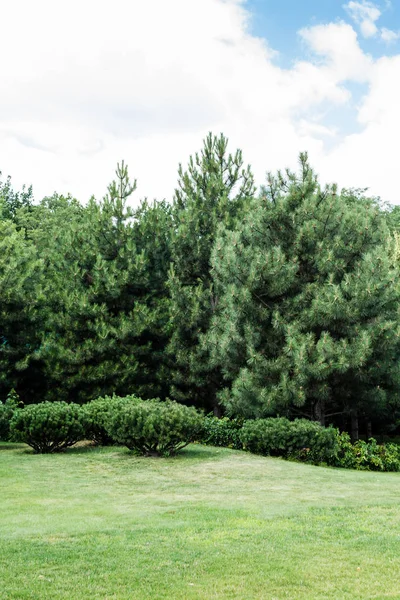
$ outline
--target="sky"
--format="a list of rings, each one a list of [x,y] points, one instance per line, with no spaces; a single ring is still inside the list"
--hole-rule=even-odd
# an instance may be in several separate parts
[[[178,164],[186,165],[190,155],[202,149],[202,141],[209,131],[227,135],[231,152],[241,147],[245,163],[251,163],[257,184],[262,186],[267,172],[287,167],[296,169],[299,151],[306,151],[322,182],[335,182],[341,187],[365,188],[388,203],[400,204],[397,174],[400,164],[400,0],[184,0],[34,0],[0,0],[1,29],[0,44],[0,167],[4,177],[11,174],[14,187],[32,183],[36,200],[55,192],[72,195],[85,202],[93,195],[101,199],[113,177],[117,162],[124,159],[138,183],[134,203],[143,198],[172,199],[177,182]]]

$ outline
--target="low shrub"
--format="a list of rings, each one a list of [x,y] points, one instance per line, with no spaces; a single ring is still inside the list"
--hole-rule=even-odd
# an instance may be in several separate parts
[[[120,404],[136,402],[140,400],[133,395],[124,397],[114,396],[107,396],[98,398],[90,402],[82,407],[85,420],[85,424],[86,438],[101,446],[111,445],[115,443],[105,427],[112,413]]]
[[[370,438],[368,442],[360,440],[353,444],[351,443],[349,433],[342,433],[338,435],[338,450],[336,456],[331,464],[338,467],[372,471],[400,471],[400,447],[394,443],[378,444],[374,438]]]
[[[169,456],[175,454],[188,444],[201,438],[203,423],[204,418],[192,407],[184,406],[172,401],[162,402],[156,399],[129,403],[121,403],[115,407],[111,414],[106,426],[109,436],[117,442],[140,454],[150,456]]]
[[[238,434],[245,449],[258,454],[283,457],[315,464],[328,463],[333,460],[336,455],[338,448],[337,431],[332,428],[324,428],[315,422],[304,419],[299,419],[291,421],[285,418],[269,418],[246,421]]]
[[[16,409],[10,424],[11,436],[14,441],[24,442],[33,448],[36,453],[48,453],[60,451],[74,444],[85,437],[85,430],[84,415],[81,407],[77,404],[62,402],[45,402],[29,405],[22,409]]]
[[[0,441],[8,441],[10,438],[10,423],[14,413],[18,406],[19,402],[19,398],[17,394],[13,388],[8,395],[5,402],[3,404],[0,400]]]
[[[220,418],[210,415],[209,415],[204,418],[203,427],[203,433],[200,441],[204,444],[209,445],[238,449],[242,449],[242,444],[239,433],[241,428],[242,428],[243,422],[236,419],[230,419],[226,417]]]

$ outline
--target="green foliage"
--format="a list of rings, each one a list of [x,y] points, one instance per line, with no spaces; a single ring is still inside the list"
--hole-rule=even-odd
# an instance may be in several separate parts
[[[337,451],[337,434],[335,429],[321,427],[318,423],[302,419],[291,421],[282,417],[246,421],[239,433],[244,449],[259,454],[292,458],[318,463],[331,461]]]
[[[351,443],[350,436],[344,432],[338,435],[338,450],[337,455],[331,464],[340,467],[360,470],[375,471],[400,471],[400,446],[392,443],[378,444],[374,438],[371,438],[367,441],[360,440],[354,444]]]
[[[205,140],[201,153],[191,157],[186,171],[179,167],[179,187],[176,192],[173,207],[174,233],[172,239],[172,264],[169,276],[169,288],[171,296],[171,339],[169,351],[173,365],[173,384],[171,393],[176,399],[184,401],[188,398],[197,406],[220,413],[216,395],[222,381],[220,369],[209,365],[209,352],[201,343],[201,336],[207,332],[218,301],[212,281],[210,258],[218,227],[221,222],[229,229],[241,218],[249,199],[254,192],[253,177],[249,167],[244,170],[241,150],[232,155],[227,152],[228,141],[223,135],[216,137],[209,134]]]
[[[400,208],[397,204],[396,206],[392,206],[388,207],[389,209],[390,210],[386,210],[385,216],[389,227],[392,232],[396,232],[399,233],[400,231]]]
[[[33,193],[32,186],[27,187],[23,186],[21,191],[17,192],[13,189],[10,176],[7,177],[6,181],[1,181],[1,170],[0,172],[0,218],[15,221],[19,209],[25,208],[29,209],[32,205],[33,199]]]
[[[200,441],[204,444],[237,449],[242,449],[242,443],[240,439],[240,431],[244,421],[237,419],[230,419],[226,417],[218,418],[212,415],[209,415],[205,417],[203,425],[203,433]]]
[[[358,420],[368,433],[394,433],[400,420],[400,255],[399,210],[366,195],[366,190],[338,190],[336,185],[321,187],[304,154],[300,155],[300,171],[272,174],[257,198],[250,168],[244,168],[241,151],[229,155],[227,138],[208,134],[201,152],[190,158],[186,171],[179,166],[179,180],[173,203],[142,201],[135,210],[130,204],[136,186],[123,162],[117,166],[116,176],[104,198],[83,203],[57,194],[33,205],[32,189],[14,192],[9,178],[0,185],[0,399],[13,387],[26,405],[54,399],[83,404],[93,398],[133,393],[143,399],[172,397],[184,404],[243,419],[282,415],[292,419],[300,416],[352,430],[352,440],[359,439]],[[210,438],[234,446],[228,421],[206,421]]]
[[[338,192],[336,186],[321,187],[305,156],[300,156],[300,174],[278,173],[277,177],[269,176],[268,184],[254,201],[244,220],[232,232],[221,226],[212,255],[214,288],[219,300],[206,340],[213,366],[222,368],[226,389],[219,393],[229,415],[240,415],[246,418],[305,414],[323,424],[330,415],[352,415],[355,437],[357,414],[372,418],[382,414],[393,420],[399,401],[398,391],[400,383],[399,270],[392,252],[388,229],[378,203],[363,196],[356,190]]]
[[[10,423],[15,411],[20,404],[18,395],[13,388],[9,393],[4,403],[0,402],[0,441],[7,441],[10,437]]]
[[[171,401],[162,402],[156,399],[146,401],[120,404],[114,408],[107,425],[108,435],[117,442],[142,455],[161,456],[169,456],[174,454],[190,443],[200,438],[203,424],[203,417],[192,407],[187,407]]]
[[[170,208],[166,203],[150,204],[143,202],[136,211],[125,204],[136,185],[130,183],[126,166],[122,164],[117,169],[117,181],[109,185],[109,192],[100,203],[92,199],[85,207],[74,199],[57,196],[46,199],[32,210],[19,212],[19,225],[25,229],[26,236],[35,246],[46,267],[46,276],[43,285],[43,300],[40,311],[39,343],[35,345],[33,356],[42,367],[47,386],[42,386],[42,395],[36,392],[34,399],[77,401],[82,403],[96,397],[114,393],[125,395],[133,390],[143,397],[166,396],[168,392],[165,354],[164,349],[169,339],[168,328],[169,307],[166,286],[169,264]]]
[[[15,411],[10,424],[11,436],[14,441],[23,442],[32,447],[36,453],[50,453],[60,451],[74,444],[85,437],[85,430],[84,415],[80,406],[74,403],[69,404],[62,402],[44,402],[40,404],[33,404]]]
[[[11,388],[15,388],[24,402],[32,389],[41,381],[33,355],[40,342],[41,331],[43,323],[40,317],[40,307],[43,299],[42,288],[44,269],[44,264],[39,256],[34,244],[25,238],[24,232],[20,230],[10,221],[2,221],[0,231],[0,396],[4,397]]]
[[[134,396],[119,397],[115,396],[107,396],[98,398],[84,405],[82,409],[85,421],[85,437],[93,441],[97,444],[103,446],[112,445],[114,441],[107,432],[107,424],[113,411],[117,410],[119,405],[139,401],[139,399]]]

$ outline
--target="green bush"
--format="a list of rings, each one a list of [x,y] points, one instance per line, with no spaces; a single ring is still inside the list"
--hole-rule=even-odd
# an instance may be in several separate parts
[[[239,433],[244,422],[236,419],[230,419],[226,417],[220,418],[210,415],[209,415],[204,418],[203,427],[203,435],[202,433],[201,443],[209,445],[238,449],[242,449],[242,445]]]
[[[113,395],[98,398],[83,406],[82,409],[85,419],[85,423],[86,437],[101,446],[111,445],[115,443],[105,427],[113,411],[122,403],[130,403],[140,401],[137,397],[133,396],[120,397]]]
[[[244,449],[259,454],[284,457],[316,464],[323,463],[328,463],[334,459],[338,450],[337,431],[332,428],[324,428],[315,422],[302,419],[291,421],[285,418],[266,418],[245,422],[239,434]]]
[[[10,423],[13,415],[18,406],[19,402],[19,398],[17,394],[13,388],[8,395],[5,403],[0,402],[0,441],[8,441],[10,438]]]
[[[117,442],[142,455],[165,456],[173,455],[191,442],[196,441],[201,437],[204,418],[192,407],[184,406],[172,401],[161,402],[157,399],[130,403],[121,403],[116,406],[107,422],[107,431],[110,437]]]
[[[360,470],[379,471],[400,471],[400,446],[391,443],[383,444],[378,444],[374,438],[370,438],[368,442],[360,440],[354,444],[351,443],[350,436],[346,433],[342,433],[338,435],[338,449],[336,458],[330,463],[335,466]]]
[[[12,439],[29,445],[38,453],[48,453],[60,451],[74,444],[85,437],[85,421],[82,409],[78,404],[62,402],[44,402],[42,403],[29,405],[22,409],[17,409],[12,417],[10,427]]]

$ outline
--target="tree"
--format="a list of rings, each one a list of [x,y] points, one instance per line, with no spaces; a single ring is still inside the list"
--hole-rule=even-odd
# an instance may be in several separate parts
[[[44,292],[46,300],[41,312],[41,342],[33,356],[44,363],[48,388],[44,398],[84,402],[98,396],[115,393],[124,394],[134,391],[145,398],[165,394],[166,383],[161,376],[163,364],[156,361],[167,340],[165,333],[168,311],[165,301],[165,291],[168,262],[161,268],[159,255],[168,254],[168,210],[164,204],[150,206],[145,201],[136,211],[126,205],[137,184],[130,182],[126,166],[122,163],[117,169],[117,179],[108,187],[108,193],[100,203],[92,199],[87,206],[82,206],[74,199],[55,196],[44,201],[35,211],[21,216],[27,236],[34,241],[45,263],[46,277]]]
[[[43,277],[43,262],[38,255],[35,247],[30,241],[25,239],[24,231],[18,231],[15,225],[10,220],[1,221],[0,236],[0,397],[6,397],[11,388],[15,388],[23,401],[34,391],[41,380],[41,371],[40,364],[33,359],[33,354],[40,342],[39,330],[40,326],[39,310],[43,299],[42,289]]]
[[[11,178],[9,175],[4,183],[0,180],[0,207],[3,220],[4,219],[15,220],[18,209],[31,207],[33,202],[33,193],[32,186],[27,187],[23,186],[21,192],[16,192],[11,185]],[[0,170],[0,178],[2,174]]]
[[[336,413],[351,417],[353,438],[358,438],[358,418],[361,413],[370,418],[380,411],[394,409],[398,402],[399,370],[399,298],[398,269],[391,251],[387,227],[378,203],[355,192],[344,190],[339,194],[335,185],[321,188],[305,154],[301,154],[299,176],[289,172],[268,177],[268,184],[254,201],[243,222],[233,232],[221,227],[212,255],[214,288],[220,299],[207,339],[213,364],[223,370],[226,389],[219,395],[230,414],[257,417],[277,414],[310,416],[323,424]]]
[[[201,336],[207,332],[211,318],[218,303],[218,298],[213,287],[210,269],[211,252],[219,223],[224,223],[227,229],[232,228],[243,213],[249,198],[254,194],[253,177],[249,167],[243,169],[242,153],[238,149],[233,156],[227,153],[228,140],[224,136],[216,137],[209,134],[205,140],[201,153],[190,158],[187,172],[179,165],[179,186],[176,191],[173,206],[174,231],[172,241],[172,265],[169,277],[169,288],[171,296],[171,321],[172,335],[169,350],[173,367],[173,383],[171,393],[176,399],[214,410],[215,414],[221,414],[217,399],[217,392],[221,383],[220,367],[210,367],[208,349],[200,344]]]

